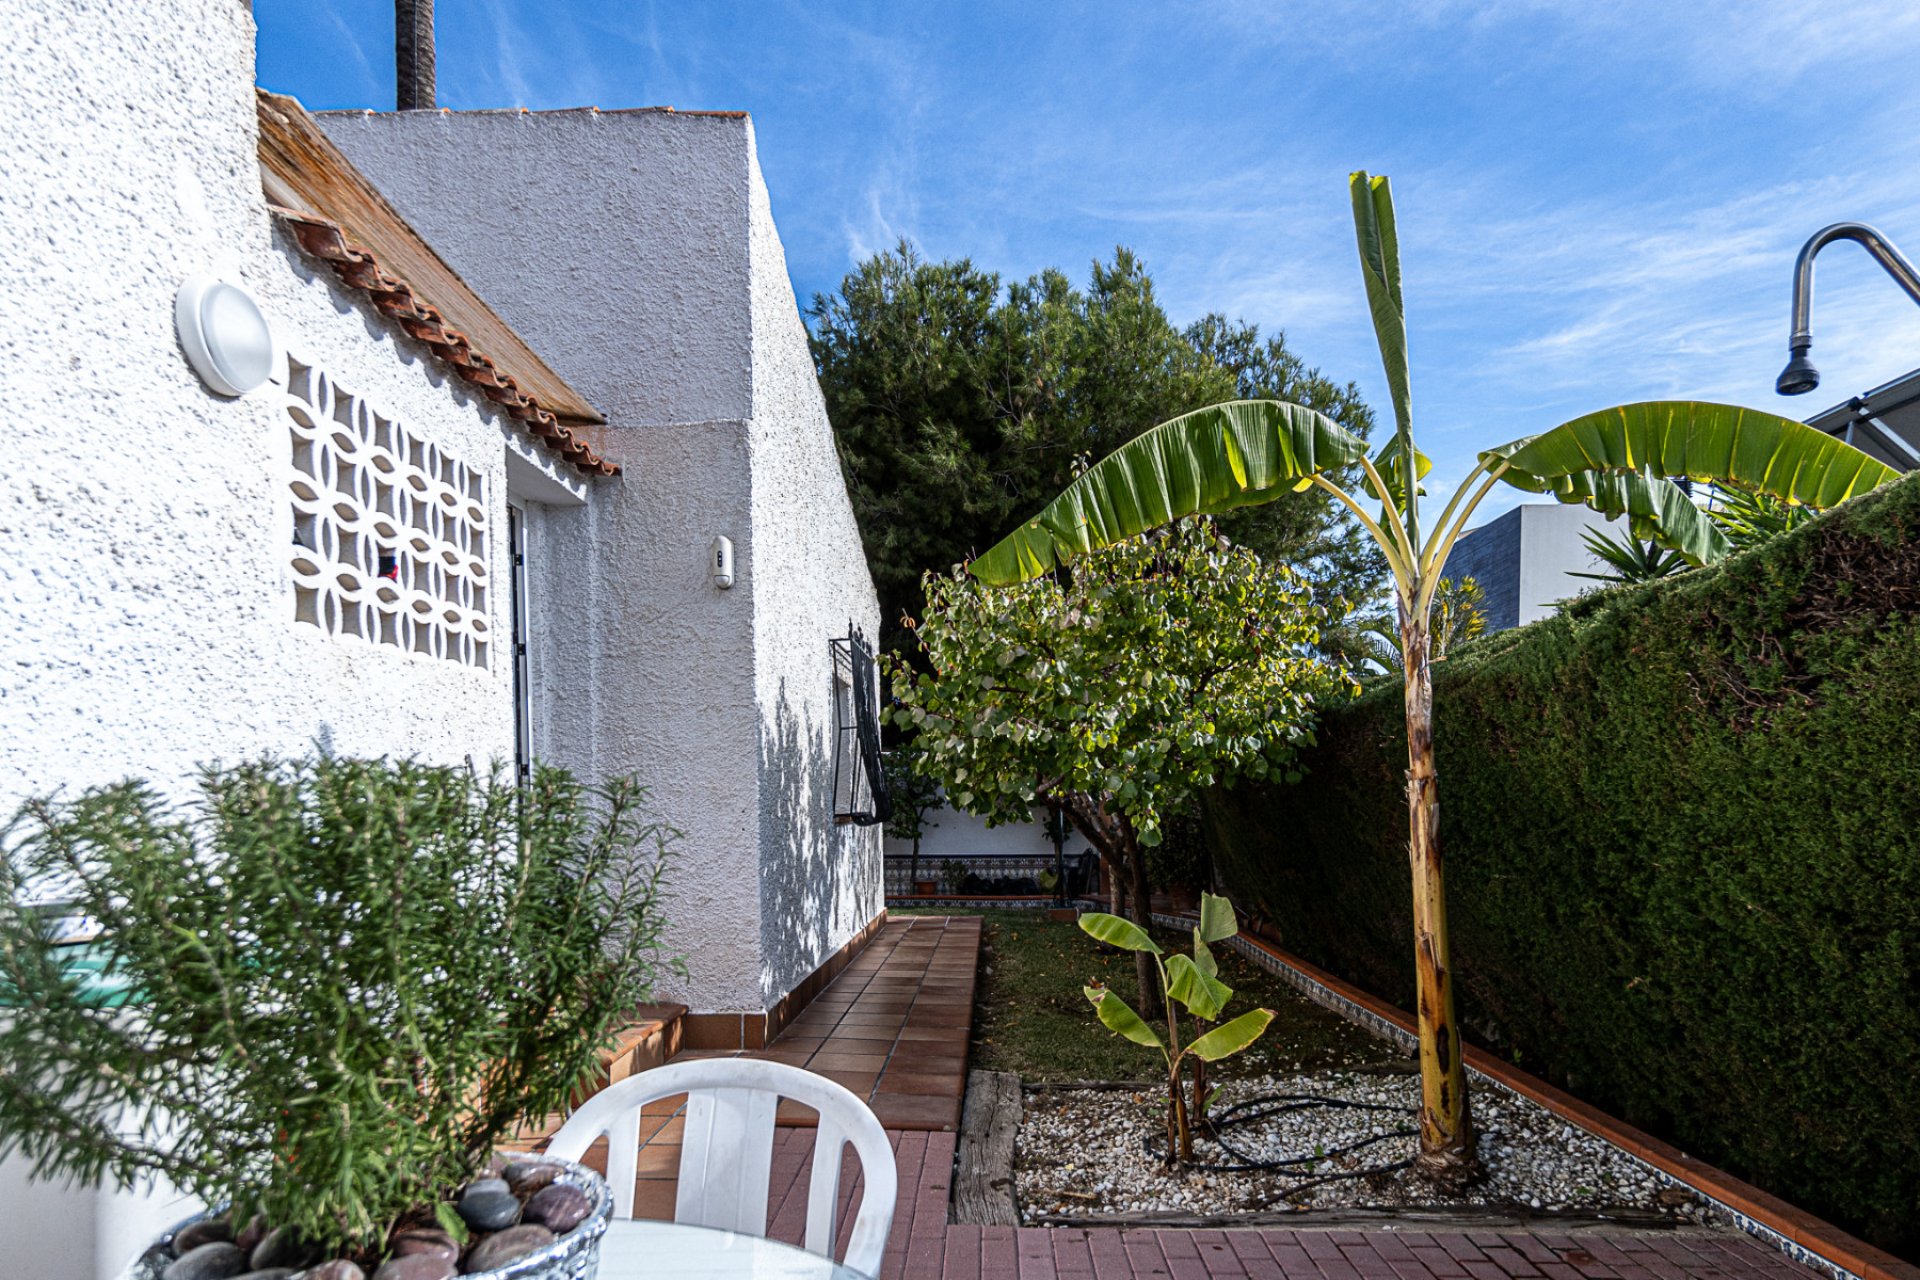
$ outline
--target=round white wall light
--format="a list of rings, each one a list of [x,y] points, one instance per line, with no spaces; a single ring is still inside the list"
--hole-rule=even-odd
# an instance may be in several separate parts
[[[254,297],[246,289],[208,275],[196,275],[185,280],[176,297],[176,325],[181,344],[193,369],[211,390],[229,397],[243,396],[266,382],[272,374],[275,351],[272,330]]]

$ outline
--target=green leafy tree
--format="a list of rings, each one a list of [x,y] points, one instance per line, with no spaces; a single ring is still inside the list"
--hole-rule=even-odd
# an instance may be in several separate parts
[[[899,619],[921,612],[923,573],[944,574],[988,544],[1072,477],[1079,459],[1104,453],[1169,415],[1236,396],[1274,396],[1310,404],[1364,439],[1374,423],[1355,386],[1333,382],[1292,355],[1281,336],[1263,336],[1256,327],[1209,315],[1182,332],[1167,319],[1142,263],[1122,248],[1109,263],[1095,262],[1084,291],[1055,270],[1010,285],[966,260],[928,263],[904,243],[859,265],[834,294],[816,297],[810,310],[814,358],[882,608],[884,647],[910,649]],[[1263,555],[1292,562],[1319,590],[1358,602],[1379,593],[1385,562],[1343,507],[1319,493],[1301,505],[1236,513],[1222,518],[1226,534]]]
[[[1896,473],[1859,451],[1800,423],[1756,410],[1699,402],[1651,402],[1609,408],[1485,451],[1430,525],[1422,519],[1419,482],[1431,465],[1415,446],[1397,233],[1388,182],[1360,171],[1349,180],[1362,275],[1393,407],[1395,435],[1370,457],[1367,443],[1312,407],[1272,400],[1227,402],[1161,423],[1094,465],[1012,534],[970,563],[970,571],[985,584],[1023,584],[1123,540],[1197,513],[1238,510],[1311,488],[1337,497],[1372,536],[1390,566],[1399,625],[1408,758],[1407,797],[1422,1090],[1419,1168],[1440,1181],[1458,1181],[1474,1168],[1474,1141],[1453,1001],[1440,847],[1430,665],[1432,606],[1449,554],[1478,505],[1499,482],[1629,519],[1629,528],[1699,563],[1725,555],[1731,544],[1670,475],[1768,494],[1790,504],[1824,508],[1893,479]],[[1350,492],[1333,473],[1358,464],[1365,475],[1361,493]]]
[[[1218,1021],[1235,992],[1218,978],[1218,965],[1208,946],[1238,934],[1237,922],[1228,899],[1204,892],[1193,936],[1193,954],[1168,956],[1145,929],[1118,916],[1102,913],[1082,913],[1078,925],[1092,938],[1150,960],[1166,1013],[1164,1039],[1135,1011],[1103,986],[1091,985],[1082,989],[1104,1027],[1129,1041],[1159,1051],[1167,1076],[1167,1161],[1192,1160],[1192,1123],[1203,1119],[1207,1092],[1204,1065],[1237,1054],[1256,1042],[1276,1015],[1269,1009],[1257,1009],[1201,1032],[1200,1027]],[[1178,1009],[1183,1007],[1195,1021],[1196,1034],[1183,1044]],[[1194,1063],[1191,1106],[1183,1092],[1182,1078],[1189,1059]]]
[[[1734,547],[1741,549],[1759,545],[1815,517],[1819,512],[1804,505],[1796,505],[1763,492],[1751,492],[1735,487],[1716,486],[1707,510],[1709,516]]]
[[[426,764],[325,758],[205,770],[196,803],[176,808],[136,781],[89,791],[67,802],[31,801],[5,835],[13,895],[0,911],[0,987],[10,1008],[0,1020],[0,1153],[25,1157],[38,1176],[127,1183],[157,1173],[193,1195],[376,1262],[395,1221],[435,1211],[515,1127],[560,1111],[602,1072],[601,1052],[671,962],[661,952],[660,884],[675,833],[643,817],[644,793],[630,781],[590,794],[562,771],[540,768],[525,789]],[[21,884],[61,883],[102,930],[87,966],[53,942],[40,911],[22,900]]]
[[[1299,745],[1310,743],[1315,700],[1345,691],[1344,678],[1311,653],[1326,611],[1293,573],[1223,541],[1209,520],[1182,522],[1154,538],[1122,543],[1081,558],[1065,580],[1048,576],[1009,590],[991,590],[964,573],[927,577],[928,608],[915,633],[922,662],[893,661],[894,722],[915,734],[925,771],[941,780],[950,804],[996,822],[1027,822],[1036,802],[1063,812],[1097,852],[1134,923],[1147,928],[1151,903],[1146,851],[1161,841],[1164,819],[1207,787],[1286,773]],[[1150,958],[1138,957],[1141,1005],[1149,1017],[1160,1016]]]

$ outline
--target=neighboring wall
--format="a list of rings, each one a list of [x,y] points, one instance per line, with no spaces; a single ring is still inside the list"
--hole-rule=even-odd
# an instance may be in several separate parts
[[[0,50],[0,164],[9,194],[0,211],[0,397],[8,407],[0,511],[0,808],[9,812],[23,795],[144,775],[175,791],[200,762],[324,748],[347,754],[407,753],[449,763],[512,756],[512,714],[507,663],[486,670],[333,638],[294,621],[289,435],[284,396],[272,386],[235,401],[210,393],[187,366],[174,331],[174,294],[187,274],[214,269],[251,287],[283,340],[484,474],[490,519],[504,525],[504,426],[485,404],[273,227],[260,193],[253,86],[253,29],[246,5],[220,0],[141,7],[102,3],[50,6],[4,0],[10,35]],[[506,625],[496,592],[493,629]]]
[[[1524,625],[1553,615],[1561,601],[1595,589],[1595,581],[1572,575],[1607,571],[1607,567],[1587,548],[1583,537],[1588,531],[1620,535],[1625,521],[1611,520],[1579,504],[1538,503],[1521,505],[1464,535],[1451,553],[1445,573],[1456,580],[1472,575],[1484,591],[1488,630],[1498,630]]]
[[[924,866],[932,870],[941,859],[981,855],[1051,856],[1055,850],[1044,825],[1044,810],[1036,810],[1034,821],[989,827],[983,818],[944,807],[927,814],[927,821],[933,825],[926,830],[920,842],[920,855]],[[906,857],[912,854],[913,841],[889,837],[884,842],[887,857]],[[1086,840],[1075,831],[1066,842],[1067,857],[1076,857],[1087,845]]]
[[[1857,501],[1710,570],[1580,600],[1562,616],[1466,645],[1435,668],[1434,720],[1454,974],[1468,1032],[1534,1072],[1769,1191],[1912,1258],[1920,1252],[1920,1079],[1910,1067],[1920,1023],[1920,477]],[[1218,867],[1240,903],[1276,922],[1287,948],[1405,1006],[1413,974],[1400,689],[1387,681],[1325,717],[1302,784],[1210,795],[1210,829]]]
[[[626,469],[614,497],[580,513],[540,515],[533,527],[536,561],[549,598],[535,604],[536,752],[592,775],[634,771],[652,788],[659,813],[685,831],[683,866],[673,878],[669,944],[685,953],[691,974],[672,994],[703,1010],[761,1010],[881,910],[877,832],[832,830],[824,724],[832,677],[828,641],[853,621],[872,630],[876,609],[753,155],[752,127],[742,115],[581,111],[323,115],[330,136],[481,295],[609,418],[594,444]],[[723,592],[708,580],[707,553],[716,534],[733,539],[737,583]]]

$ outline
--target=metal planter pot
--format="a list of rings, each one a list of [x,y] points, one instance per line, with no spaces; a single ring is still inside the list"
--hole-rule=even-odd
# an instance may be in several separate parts
[[[498,1269],[466,1274],[477,1280],[596,1280],[601,1242],[611,1218],[612,1200],[608,1185],[599,1174],[583,1165],[541,1156],[515,1156],[516,1162],[554,1164],[562,1169],[555,1180],[585,1191],[593,1206],[585,1220],[551,1246]],[[174,1258],[170,1246],[175,1233],[206,1215],[202,1213],[177,1224],[120,1275],[119,1280],[158,1280]]]

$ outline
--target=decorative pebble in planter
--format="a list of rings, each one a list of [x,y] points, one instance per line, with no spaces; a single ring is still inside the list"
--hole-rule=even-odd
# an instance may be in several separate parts
[[[236,1243],[231,1224],[222,1218],[202,1217],[184,1223],[158,1242],[120,1276],[120,1280],[450,1280],[458,1275],[494,1280],[589,1280],[597,1270],[600,1243],[611,1216],[612,1198],[603,1177],[584,1165],[528,1155],[507,1166],[499,1177],[478,1178],[463,1191],[455,1206],[474,1232],[464,1248],[438,1227],[409,1228],[392,1236],[389,1257],[370,1272],[350,1259],[319,1260],[283,1232],[244,1231]],[[478,1221],[504,1224],[490,1229],[478,1228]]]

